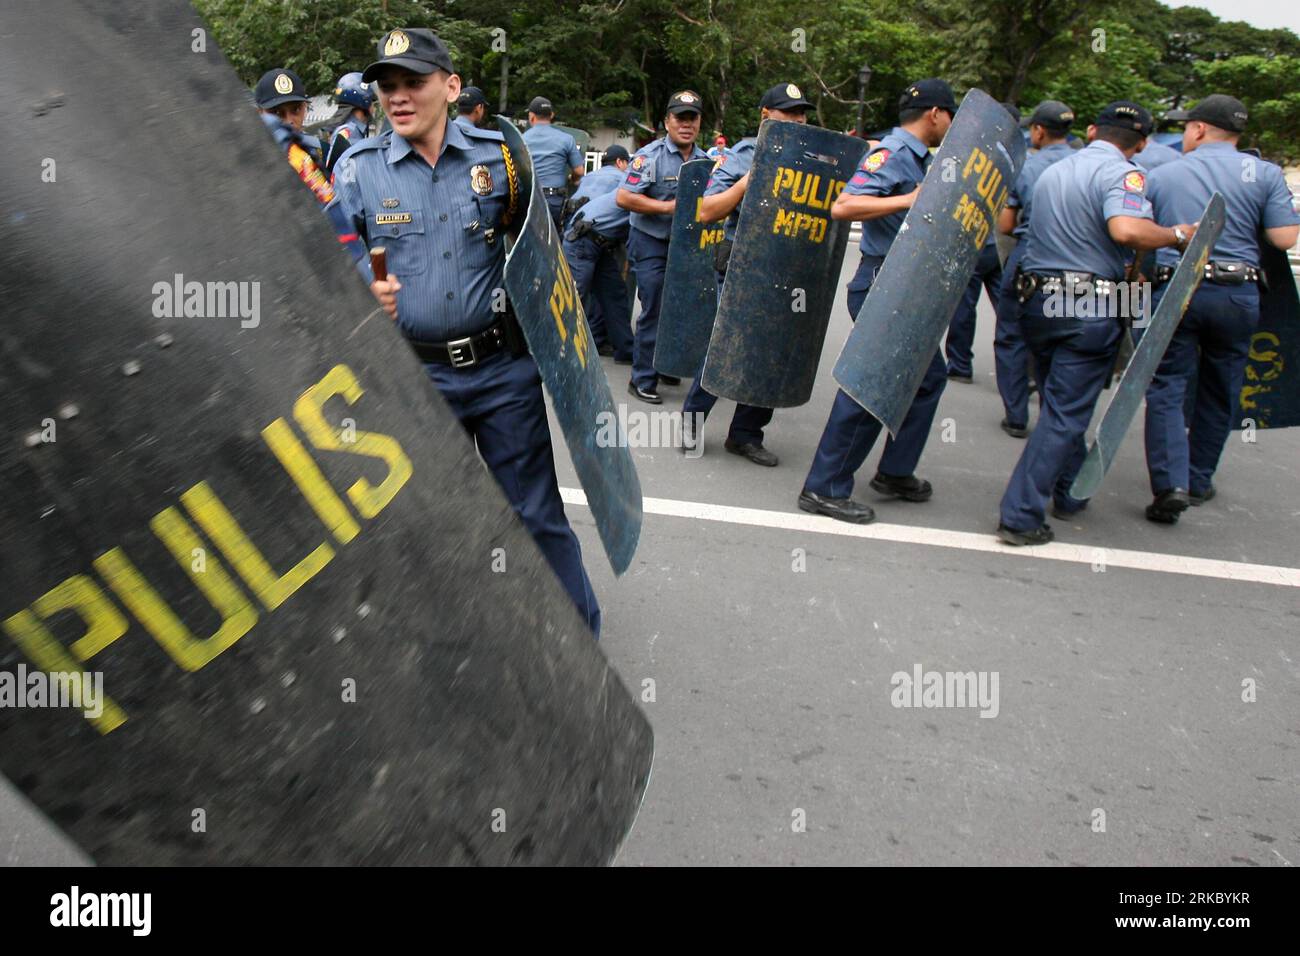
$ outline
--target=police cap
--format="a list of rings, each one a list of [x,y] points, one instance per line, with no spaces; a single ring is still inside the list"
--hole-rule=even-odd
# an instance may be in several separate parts
[[[1099,113],[1094,125],[1099,126],[1109,126],[1134,131],[1143,136],[1148,136],[1154,127],[1154,121],[1151,113],[1136,102],[1120,100],[1109,103]]]
[[[363,82],[369,82],[377,78],[385,66],[396,66],[421,74],[428,74],[440,69],[448,73],[455,73],[449,51],[440,39],[429,29],[395,29],[386,34],[377,44],[379,59],[367,67],[362,76]]]
[[[1246,107],[1239,99],[1223,94],[1212,94],[1199,101],[1189,112],[1187,117],[1188,121],[1200,121],[1226,131],[1239,133],[1245,130],[1248,117]]]
[[[528,107],[528,112],[541,116],[550,116],[554,114],[554,107],[550,100],[542,96],[536,96],[530,103]]]
[[[602,162],[603,165],[610,165],[618,161],[630,161],[630,156],[627,150],[620,145],[615,144],[608,147],[603,153]]]
[[[1047,100],[1038,104],[1029,118],[1029,125],[1039,125],[1053,132],[1064,133],[1070,129],[1075,119],[1075,114],[1065,103],[1053,100]]]
[[[782,83],[771,88],[764,93],[759,104],[760,108],[774,109],[782,111],[794,111],[811,109],[814,105],[804,98],[799,88],[794,83]]]
[[[952,90],[946,81],[936,78],[928,78],[917,81],[905,89],[899,98],[898,110],[941,108],[951,113],[956,113],[957,107]]]
[[[665,113],[672,114],[678,114],[690,112],[702,114],[702,98],[691,90],[685,90],[673,94],[668,103]]]
[[[480,88],[473,86],[468,86],[463,88],[457,100],[458,111],[463,114],[469,112],[479,105],[489,106],[488,101],[484,93]]]
[[[291,102],[306,102],[310,99],[306,94],[304,86],[299,76],[291,70],[280,68],[267,71],[259,80],[255,87],[254,100],[259,109],[268,110],[280,105]]]

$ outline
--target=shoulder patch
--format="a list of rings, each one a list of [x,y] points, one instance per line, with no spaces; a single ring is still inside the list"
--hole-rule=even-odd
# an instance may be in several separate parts
[[[863,163],[862,168],[868,172],[874,172],[880,169],[889,158],[891,154],[890,149],[880,149],[867,156]]]
[[[639,171],[645,166],[645,156],[638,154],[633,160],[630,167],[634,170]]]
[[[1145,177],[1142,172],[1135,170],[1129,172],[1125,177],[1123,183],[1123,187],[1126,191],[1133,192],[1140,192],[1144,191],[1145,185]]]

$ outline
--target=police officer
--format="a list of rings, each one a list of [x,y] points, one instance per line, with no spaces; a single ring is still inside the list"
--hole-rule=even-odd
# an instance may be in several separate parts
[[[1154,124],[1144,132],[1147,137],[1146,144],[1140,152],[1134,155],[1133,162],[1147,172],[1151,171],[1166,164],[1180,159],[1183,154],[1176,150],[1155,140],[1151,135]]]
[[[1029,226],[1033,190],[1043,171],[1074,153],[1066,140],[1076,114],[1061,101],[1046,100],[1036,107],[1029,119],[1030,144],[1032,148],[1010,193],[999,221],[999,230],[1017,240],[1004,265],[1002,284],[999,289],[994,347],[997,384],[1004,408],[1001,427],[1010,436],[1023,439],[1028,436],[1028,353],[1019,329],[1019,304],[1014,287],[1014,278],[1026,249],[1024,238]]]
[[[719,299],[725,275],[726,259],[734,242],[741,204],[747,190],[758,137],[746,137],[724,152],[710,177],[700,208],[700,219],[713,223],[725,218],[723,250],[715,260],[721,267],[717,272]],[[727,451],[744,457],[758,465],[773,467],[779,463],[778,457],[763,446],[763,429],[772,419],[773,409],[737,403],[724,447]],[[769,89],[760,100],[760,124],[769,119],[806,124],[807,111],[813,107],[794,83],[781,83]],[[704,390],[697,375],[688,392],[683,407],[684,438],[683,451],[689,451],[697,447],[696,425],[702,425],[718,398]]]
[[[922,79],[908,87],[899,98],[899,123],[865,157],[830,211],[834,219],[862,221],[861,262],[847,289],[849,315],[855,320],[877,272],[916,197],[932,158],[929,149],[940,145],[958,108],[949,85],[941,79]],[[864,462],[880,432],[882,423],[839,389],[798,502],[800,509],[853,523],[869,523],[876,517],[872,508],[851,498],[855,472]],[[897,436],[888,439],[870,488],[879,493],[914,502],[927,501],[932,496],[932,486],[914,474],[947,378],[943,355],[937,349]]]
[[[331,174],[337,162],[350,146],[368,137],[374,96],[368,85],[362,81],[360,72],[351,72],[341,77],[334,91],[336,103],[350,105],[352,109],[347,119],[333,132],[325,165],[326,173]]]
[[[627,320],[630,308],[620,252],[628,236],[629,212],[617,205],[614,189],[609,189],[590,199],[574,215],[564,237],[563,250],[580,297],[584,303],[593,337],[601,354],[613,354],[617,363],[630,364],[633,350],[632,332]],[[586,310],[588,300],[596,307]]]
[[[564,223],[569,225],[573,214],[584,204],[597,196],[614,192],[624,180],[631,158],[626,149],[620,145],[614,144],[607,148],[602,155],[601,167],[589,174],[584,175],[574,192],[565,205]]]
[[[455,121],[471,128],[488,129],[495,129],[495,121],[491,115],[488,101],[484,93],[480,88],[473,86],[468,86],[463,88],[457,100],[457,113]]]
[[[650,404],[663,403],[657,389],[660,377],[653,367],[660,304],[672,218],[675,208],[680,167],[688,161],[708,158],[696,143],[701,125],[701,97],[686,89],[674,94],[668,102],[665,118],[666,135],[644,146],[634,155],[623,183],[616,193],[618,205],[631,212],[628,253],[636,277],[637,292],[642,308],[636,323],[632,375],[628,387],[629,393]],[[673,384],[679,380],[663,375],[664,381]]]
[[[1213,476],[1232,426],[1231,418],[1242,384],[1251,338],[1259,320],[1260,232],[1276,248],[1286,250],[1296,243],[1300,227],[1282,171],[1275,165],[1238,151],[1237,144],[1247,120],[1246,106],[1231,96],[1216,94],[1205,97],[1191,111],[1183,136],[1183,159],[1160,167],[1148,177],[1147,190],[1157,223],[1167,224],[1197,218],[1216,190],[1225,198],[1225,225],[1212,250],[1206,276],[1194,294],[1146,395],[1146,455],[1154,501],[1145,512],[1151,521],[1173,524],[1188,504],[1200,505],[1215,495]],[[1167,248],[1157,253],[1156,302],[1164,295],[1163,281],[1177,264],[1177,255]],[[1184,416],[1186,390],[1191,376],[1198,378],[1190,422]]]
[[[1183,223],[1168,228],[1153,223],[1143,173],[1130,161],[1145,140],[1151,114],[1134,102],[1118,101],[1105,106],[1088,132],[1089,145],[1042,171],[1032,193],[1032,213],[1016,288],[1022,305],[1019,317],[1022,333],[1035,361],[1041,396],[1040,416],[1002,497],[998,536],[1011,545],[1035,545],[1050,542],[1055,536],[1043,517],[1050,498],[1054,516],[1067,521],[1087,505],[1067,493],[1086,455],[1085,432],[1102,389],[1111,374],[1123,327],[1115,311],[1119,286],[1125,275],[1125,247],[1141,251],[1171,246],[1185,247],[1196,227]]]
[[[584,160],[573,137],[569,134],[553,127],[554,107],[547,98],[539,96],[533,99],[528,108],[530,125],[523,137],[532,158],[537,180],[542,190],[557,230],[562,227],[562,215],[570,181],[576,182],[582,178],[585,169]]]
[[[368,66],[362,78],[377,81],[379,97],[393,128],[354,146],[341,158],[335,173],[339,205],[370,244],[385,247],[390,277],[373,280],[371,290],[425,365],[425,370],[475,442],[480,454],[594,633],[599,634],[600,612],[582,561],[578,540],[567,523],[559,493],[539,373],[508,313],[493,311],[503,280],[505,226],[518,190],[504,159],[504,140],[499,132],[467,128],[448,119],[448,107],[461,90],[447,47],[427,29],[392,30],[379,43],[380,59]]]

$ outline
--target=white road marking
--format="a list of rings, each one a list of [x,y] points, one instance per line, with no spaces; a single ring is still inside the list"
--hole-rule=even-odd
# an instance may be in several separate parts
[[[1294,568],[1227,561],[1161,553],[1075,545],[1056,542],[1047,545],[1017,548],[1003,543],[993,535],[893,524],[854,525],[802,512],[781,512],[661,498],[644,498],[643,513],[788,530],[1000,554],[1009,557],[1042,559],[1090,565],[1104,562],[1105,568],[1120,568],[1300,588],[1300,569]],[[565,504],[587,506],[586,496],[580,489],[561,487],[561,496]]]

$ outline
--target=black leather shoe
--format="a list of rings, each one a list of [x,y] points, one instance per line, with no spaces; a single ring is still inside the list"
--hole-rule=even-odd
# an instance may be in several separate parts
[[[881,494],[895,497],[912,502],[923,502],[930,499],[933,489],[929,482],[912,475],[902,477],[890,476],[877,472],[869,483],[871,488]]]
[[[1010,436],[1019,439],[1024,439],[1028,436],[1029,431],[1027,426],[1010,424],[1008,419],[1004,418],[1000,424],[1001,429]]]
[[[1050,512],[1054,518],[1064,521],[1072,521],[1080,517],[1086,509],[1086,507],[1077,509],[1070,511],[1061,508],[1057,503],[1053,502],[1050,508]]]
[[[1203,491],[1199,493],[1194,491],[1188,491],[1189,504],[1194,507],[1198,507],[1213,499],[1217,492],[1212,484]]]
[[[745,457],[753,463],[767,467],[775,467],[779,462],[779,458],[760,444],[750,443],[738,443],[729,438],[724,443],[724,447],[728,452]]]
[[[964,374],[949,370],[946,377],[951,381],[963,384],[973,384],[973,376],[970,374]]]
[[[828,498],[805,490],[800,493],[798,504],[801,509],[807,512],[824,515],[842,521],[858,524],[868,524],[876,519],[873,509],[850,498]]]
[[[1147,519],[1155,523],[1174,524],[1178,521],[1179,515],[1188,508],[1191,502],[1187,490],[1174,488],[1162,492],[1156,496],[1152,504],[1148,505],[1145,512]]]
[[[1030,531],[1018,531],[1001,524],[997,528],[998,537],[1006,543],[1016,546],[1030,546],[1046,544],[1054,541],[1054,534],[1050,526],[1046,524],[1037,529]]]
[[[650,390],[644,390],[637,387],[634,382],[629,382],[628,389],[629,393],[643,401],[652,404],[662,404],[662,399],[657,392]]]
[[[659,378],[661,383],[673,386],[678,386],[682,383],[682,379],[678,377],[660,374]]]

